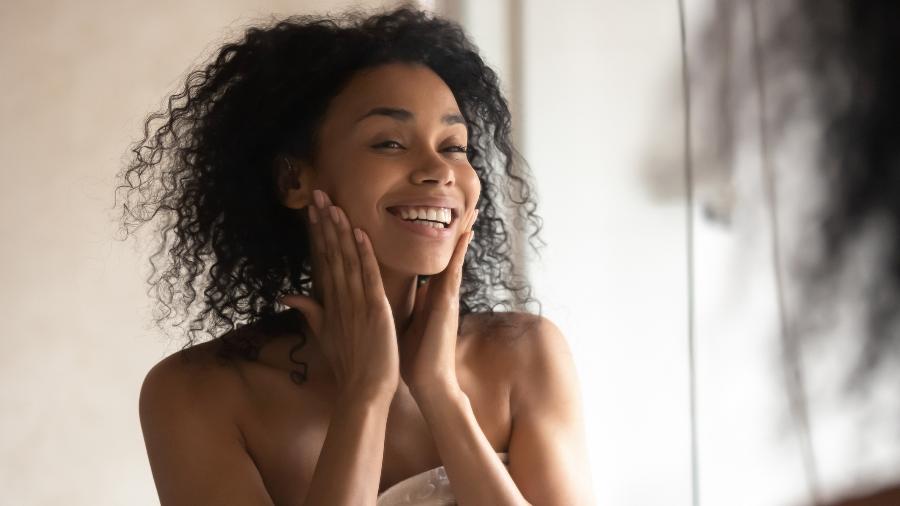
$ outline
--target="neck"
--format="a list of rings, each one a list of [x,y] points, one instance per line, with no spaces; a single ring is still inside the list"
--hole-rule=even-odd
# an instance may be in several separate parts
[[[394,271],[379,264],[380,271],[385,294],[390,306],[395,326],[396,334],[398,340],[411,321],[415,300],[417,276]],[[321,304],[324,296],[318,288],[318,284],[314,281],[313,286],[313,296]]]
[[[379,265],[381,273],[383,287],[392,311],[397,337],[399,338],[407,327],[412,317],[417,286],[416,284],[417,276],[393,271],[383,266]]]

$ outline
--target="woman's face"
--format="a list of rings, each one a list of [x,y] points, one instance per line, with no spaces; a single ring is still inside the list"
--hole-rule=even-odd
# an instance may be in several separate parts
[[[365,70],[354,76],[329,105],[321,124],[314,185],[327,193],[335,204],[345,211],[352,225],[364,229],[370,237],[381,266],[399,274],[437,274],[445,269],[462,232],[461,222],[474,210],[481,188],[477,175],[466,156],[467,130],[453,94],[441,78],[426,66],[400,63],[391,63]],[[452,220],[448,228],[440,233],[429,228],[423,230],[395,214],[395,207],[429,203],[428,208],[452,208]]]

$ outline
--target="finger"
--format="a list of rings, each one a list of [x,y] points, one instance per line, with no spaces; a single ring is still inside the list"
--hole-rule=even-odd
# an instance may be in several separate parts
[[[455,264],[461,267],[461,265],[464,260],[465,254],[473,233],[472,228],[479,211],[475,208],[466,218],[463,229],[464,233],[460,237],[450,263],[451,266]]]
[[[323,234],[322,225],[323,218],[322,209],[314,202],[307,207],[310,219],[310,234],[311,244],[310,251],[313,256],[311,263],[314,287],[314,291],[321,297],[320,303],[322,307],[319,321],[315,329],[315,336],[322,347],[325,354],[330,357],[332,353],[332,344],[326,339],[322,339],[324,331],[324,326],[333,320],[332,314],[334,307],[332,292],[331,279],[327,272],[327,264],[326,245]],[[313,322],[308,322],[313,326]]]
[[[460,239],[457,244],[449,266],[453,268],[454,277],[458,277],[461,273],[462,268],[472,233],[470,230],[460,237]],[[454,283],[454,286],[458,287],[459,283]]]
[[[364,285],[365,295],[368,302],[372,307],[376,307],[384,301],[385,294],[379,266],[376,259],[371,241],[367,233],[361,229],[357,228],[360,234],[361,240],[358,244],[360,245],[360,254],[362,270],[362,277],[364,281]]]
[[[473,209],[472,213],[467,216],[467,220],[463,229],[463,230],[467,231],[471,231],[474,225],[476,219],[478,215],[479,211],[478,209]]]
[[[343,288],[347,294],[347,302],[351,316],[359,316],[365,307],[365,296],[361,276],[361,268],[357,243],[352,231],[352,226],[346,214],[341,208],[337,207],[339,222],[336,227],[338,232],[338,238],[342,252],[342,257],[344,262],[345,284]]]
[[[325,257],[325,249],[326,245],[324,239],[321,220],[323,219],[321,209],[315,202],[308,205],[310,245],[310,252],[312,256],[311,263],[312,272],[314,287],[314,292],[318,291],[323,307],[327,307],[326,300],[326,285],[328,280],[322,275],[327,265],[327,261]]]
[[[337,302],[337,292],[331,272],[331,254],[326,232],[329,227],[329,217],[326,200],[323,192],[316,190],[320,198],[316,202],[317,207],[315,211],[317,219],[315,236],[316,244],[315,252],[317,256],[318,270],[317,275],[321,288],[326,322],[333,322],[339,316]]]
[[[465,260],[465,256],[474,233],[472,228],[480,210],[475,209],[469,217],[465,228],[466,232],[462,235],[451,259],[450,266],[452,266],[455,274],[455,282],[450,284],[456,289],[454,290],[458,292],[461,281],[462,268]]]
[[[344,272],[344,257],[338,237],[338,225],[340,221],[340,215],[336,206],[331,205],[331,199],[327,199],[325,206],[328,210],[326,219],[322,219],[322,227],[325,238],[325,248],[328,261],[328,270],[330,275],[333,290],[332,299],[342,322],[350,322],[352,315],[346,299],[347,276]]]
[[[473,212],[467,216],[464,223],[463,232],[458,239],[452,255],[447,267],[436,282],[438,286],[434,288],[445,295],[452,300],[457,299],[461,280],[462,267],[472,232],[471,231],[471,226],[477,213]]]
[[[303,315],[316,337],[321,336],[322,316],[322,308],[320,304],[312,298],[301,294],[286,294],[278,299],[280,303],[292,308],[299,310]]]

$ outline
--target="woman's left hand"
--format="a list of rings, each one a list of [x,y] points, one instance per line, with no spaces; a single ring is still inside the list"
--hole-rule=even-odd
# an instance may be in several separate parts
[[[401,376],[415,399],[440,389],[458,387],[456,372],[456,348],[459,308],[459,292],[465,255],[473,234],[471,229],[478,214],[477,208],[463,223],[465,233],[461,234],[447,268],[417,287],[413,312],[410,324],[399,338],[400,368]]]

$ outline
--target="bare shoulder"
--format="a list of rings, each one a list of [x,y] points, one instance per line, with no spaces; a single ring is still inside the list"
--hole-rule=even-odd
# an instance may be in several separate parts
[[[262,350],[285,336],[303,330],[297,326],[297,311],[286,311],[250,324],[242,325],[210,341],[200,343],[181,350],[163,359],[152,367],[146,376],[142,389],[142,399],[144,394],[162,399],[171,398],[170,402],[186,402],[197,403],[218,413],[230,412],[235,413],[241,402],[245,401],[248,390],[247,372],[248,368],[270,365]]]
[[[581,392],[573,355],[567,340],[557,325],[545,316],[535,316],[525,328],[516,347],[517,364],[510,396],[510,410],[512,425],[509,447],[511,475],[525,497],[531,504],[595,504],[591,487],[590,466]]]
[[[542,315],[520,312],[510,312],[482,316],[486,321],[481,325],[484,330],[483,346],[498,351],[491,356],[496,368],[501,356],[510,384],[510,405],[514,417],[518,408],[528,404],[525,400],[534,398],[538,392],[549,387],[550,382],[564,382],[567,389],[572,389],[577,387],[573,354],[566,338],[558,326],[550,319]],[[481,350],[486,356],[491,353]]]
[[[522,374],[527,374],[526,366],[532,364],[541,347],[547,345],[540,342],[560,336],[555,325],[547,318],[536,314],[521,312],[490,312],[467,314],[465,328],[467,355],[471,356],[474,364],[482,364],[481,370],[504,376],[512,388]]]
[[[139,414],[148,445],[152,442],[146,437],[160,428],[175,423],[182,423],[187,420],[193,420],[206,425],[221,436],[242,444],[242,437],[235,420],[242,389],[238,376],[215,353],[218,343],[207,342],[177,352],[156,363],[147,373],[141,387],[139,398]]]
[[[166,357],[149,370],[142,385],[139,400],[139,415],[150,465],[162,504],[209,504],[231,502],[246,504],[272,504],[260,476],[246,448],[246,444],[234,418],[242,389],[239,379],[214,357],[215,342],[195,346]]]
[[[561,334],[555,324],[544,316],[525,312],[499,312],[491,313],[473,313],[467,316],[471,337],[475,337],[478,344],[484,346],[500,347],[508,352],[518,354],[517,359],[523,359],[530,353],[534,353],[534,348],[536,341],[561,338]]]
[[[234,396],[240,388],[234,366],[217,356],[216,352],[221,344],[217,342],[209,341],[177,352],[161,360],[148,371],[141,388],[141,404],[164,402],[164,399],[171,399],[167,402],[184,402],[197,403],[208,409]]]
[[[539,315],[523,312],[514,312],[484,312],[472,313],[466,316],[466,322],[472,336],[477,336],[478,340],[485,343],[506,346],[521,345],[523,340],[527,339],[530,333],[535,331],[545,318]]]

